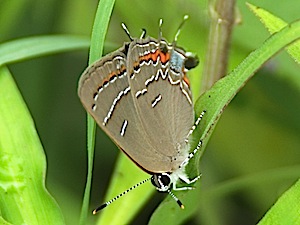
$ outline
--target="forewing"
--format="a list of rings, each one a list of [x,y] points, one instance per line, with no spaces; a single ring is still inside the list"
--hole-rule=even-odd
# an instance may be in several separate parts
[[[131,93],[131,88],[128,81],[126,64],[125,45],[122,48],[104,57],[85,70],[80,79],[79,84],[78,93],[82,103],[86,109],[93,117],[97,123],[108,135],[134,162],[147,171],[154,172],[152,167],[147,165],[153,165],[154,163],[156,153],[149,144],[147,137],[134,103]]]

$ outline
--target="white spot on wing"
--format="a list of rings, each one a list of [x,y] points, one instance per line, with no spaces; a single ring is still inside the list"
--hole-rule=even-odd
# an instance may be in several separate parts
[[[115,99],[114,99],[112,104],[108,112],[106,117],[104,118],[103,125],[105,126],[110,118],[111,118],[113,112],[117,104],[121,99],[124,96],[130,91],[130,86],[129,86],[126,88],[122,91],[121,90]]]
[[[121,136],[124,136],[125,134],[128,123],[127,119],[126,121],[125,119],[124,121],[121,128],[120,133]]]
[[[158,103],[159,102],[160,102],[162,98],[161,94],[159,94],[152,102],[151,106],[152,106],[153,109]]]
[[[138,97],[145,94],[146,92],[147,94],[147,89],[146,88],[138,91],[137,91],[135,96],[136,96],[137,99]]]
[[[155,78],[155,75],[152,75],[150,78],[145,81],[145,85],[146,87],[151,83],[152,83]]]

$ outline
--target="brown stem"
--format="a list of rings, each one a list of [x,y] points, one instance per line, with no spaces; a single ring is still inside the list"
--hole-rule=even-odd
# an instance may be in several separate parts
[[[222,77],[226,75],[227,70],[228,54],[230,39],[232,28],[234,21],[234,14],[235,0],[216,0],[211,2],[211,16],[212,18],[210,28],[208,48],[204,69],[203,75],[202,86],[201,91],[204,92],[208,89],[218,80]]]

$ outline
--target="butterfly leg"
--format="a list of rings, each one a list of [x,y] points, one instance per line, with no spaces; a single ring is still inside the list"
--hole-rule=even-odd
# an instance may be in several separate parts
[[[190,153],[189,154],[187,158],[183,161],[179,167],[180,169],[185,167],[188,163],[191,158],[195,155],[197,151],[201,148],[202,144],[202,140],[200,140],[196,148]],[[189,142],[189,138],[190,136],[194,131],[199,124],[203,117],[206,112],[206,110],[204,110],[199,116],[198,118],[188,133],[185,139],[186,144],[187,143]]]
[[[191,152],[189,154],[187,158],[183,161],[179,167],[181,169],[185,167],[187,165],[191,158],[193,158],[193,157],[201,147],[202,145],[202,141],[201,139],[198,143],[197,147]]]
[[[196,182],[200,177],[200,176],[201,175],[197,176],[193,179],[191,180],[185,176],[181,176],[180,179],[184,181],[187,184],[191,184]],[[193,187],[186,186],[184,187],[177,187],[175,182],[174,184],[173,182],[173,190],[178,191],[187,190],[191,190],[195,188]]]
[[[188,156],[181,164],[179,167],[180,169],[184,169],[184,168],[188,163],[189,161],[196,153],[201,147],[202,145],[202,141],[200,140],[197,146]],[[194,179],[190,180],[185,173],[179,175],[179,178],[187,184],[191,184],[197,181],[200,177],[200,175],[195,177]],[[195,189],[192,187],[176,187],[176,183],[174,181],[173,186],[173,190],[188,190]]]
[[[206,112],[206,110],[203,110],[205,111],[201,111],[203,112],[201,113],[196,121],[188,133],[185,139],[186,144],[187,143],[189,142],[189,138],[190,136],[194,131],[202,119],[204,115]]]
[[[191,152],[189,154],[187,158],[183,161],[179,167],[179,169],[184,169],[186,165],[187,165],[191,158],[195,157],[194,156],[201,147],[202,145],[202,141],[201,139],[198,143],[197,147]],[[206,111],[204,110],[199,116],[198,118],[191,129],[190,130],[187,136],[185,141],[188,142],[189,137],[194,131],[200,122]],[[191,180],[183,173],[184,174],[179,175],[179,178],[187,184],[191,184],[197,181],[200,177],[200,175]],[[195,189],[192,187],[177,187],[175,181],[173,184],[173,190],[188,190]]]

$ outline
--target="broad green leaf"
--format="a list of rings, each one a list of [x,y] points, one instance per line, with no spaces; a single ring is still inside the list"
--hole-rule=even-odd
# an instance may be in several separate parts
[[[14,82],[8,69],[0,66],[0,138],[0,204],[2,220],[1,222],[6,221],[13,224],[64,224],[64,220],[62,215],[60,209],[45,187],[46,163],[46,158],[32,119],[28,110]]]
[[[0,225],[12,225],[12,224],[6,221],[5,221],[3,217],[0,217]]]
[[[258,224],[261,225],[273,225],[292,224],[297,225],[295,224],[300,224],[300,218],[299,214],[300,210],[300,180],[298,180],[294,185],[279,198],[275,204],[266,214],[263,218]]]
[[[261,8],[253,5],[249,3],[247,3],[248,6],[251,10],[260,20],[268,30],[271,34],[273,34],[279,31],[283,28],[289,24],[280,18]],[[296,41],[296,42],[286,48],[288,53],[292,56],[297,63],[300,64],[300,41]]]

